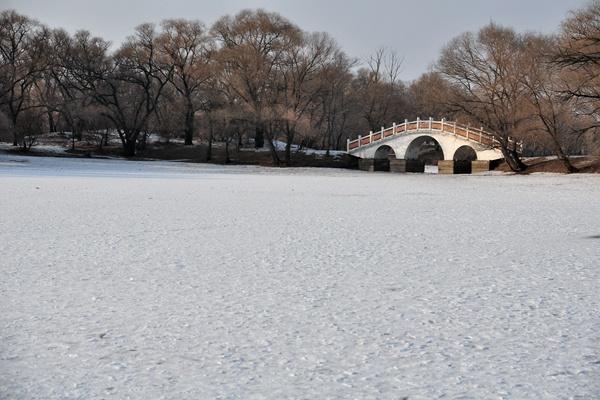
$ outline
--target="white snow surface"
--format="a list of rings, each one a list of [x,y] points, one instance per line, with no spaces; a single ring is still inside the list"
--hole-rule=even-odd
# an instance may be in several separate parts
[[[591,175],[479,176],[452,176],[375,173],[320,169],[277,169],[157,162],[0,156],[0,399],[431,399],[600,399],[600,177]]]
[[[301,152],[308,155],[314,155],[323,156],[327,155],[327,150],[322,150],[304,147],[300,149],[300,146],[296,144],[291,144],[291,152]],[[287,143],[283,141],[277,140],[273,140],[274,148],[278,151],[285,151]],[[329,156],[339,157],[347,153],[344,151],[334,150],[329,149]],[[244,151],[251,151],[266,152],[271,151],[267,143],[263,148],[256,149],[253,148],[249,149],[241,149]]]

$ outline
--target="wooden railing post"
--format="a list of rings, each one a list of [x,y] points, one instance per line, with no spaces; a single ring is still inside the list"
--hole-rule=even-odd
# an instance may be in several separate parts
[[[405,119],[404,124],[404,132],[407,132],[408,128],[408,119]]]
[[[358,144],[357,148],[358,148],[362,146],[362,137],[360,134],[358,137]]]
[[[372,139],[373,135],[373,131],[370,131],[369,136],[369,143],[372,143],[373,140]]]
[[[396,122],[393,122],[392,132],[392,136],[394,136],[396,134],[396,130],[397,126]]]
[[[453,134],[456,135],[456,122],[454,122],[453,125]]]
[[[417,131],[421,130],[420,129],[420,119],[421,118],[417,117]]]
[[[431,117],[429,117],[429,128],[430,132],[432,130],[432,126],[433,118]]]
[[[441,121],[441,127],[440,129],[442,133],[444,132],[444,128],[445,118],[442,118]]]

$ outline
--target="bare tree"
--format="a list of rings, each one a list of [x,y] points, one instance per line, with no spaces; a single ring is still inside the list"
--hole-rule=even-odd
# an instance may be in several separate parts
[[[263,147],[265,132],[269,125],[265,119],[274,100],[273,95],[274,83],[277,71],[283,61],[285,52],[301,39],[301,31],[286,19],[278,14],[259,10],[254,11],[244,10],[234,17],[226,16],[217,21],[212,28],[212,32],[221,46],[218,56],[223,82],[236,96],[254,116],[255,132],[255,144],[257,148]],[[276,153],[271,149],[276,161]]]
[[[356,63],[356,61],[347,57],[341,50],[335,52],[332,61],[323,66],[320,71],[320,79],[322,83],[322,89],[319,93],[319,107],[315,109],[311,117],[314,127],[320,132],[321,138],[321,147],[326,148],[328,152],[333,148],[340,150],[342,141],[351,135],[346,130],[347,124],[352,118],[353,114],[358,115],[356,102],[351,92],[353,75],[351,69]]]
[[[284,56],[284,60],[280,69],[278,105],[280,110],[278,114],[281,116],[286,140],[285,155],[285,162],[287,166],[291,165],[291,147],[294,142],[299,126],[303,120],[306,126],[310,125],[310,111],[318,106],[318,97],[321,92],[327,89],[326,82],[322,80],[321,71],[328,65],[334,62],[337,54],[340,50],[334,40],[326,34],[320,33],[305,34],[301,41],[288,49]]]
[[[293,145],[340,149],[344,139],[369,129],[374,131],[410,116],[448,117],[482,125],[494,132],[508,164],[516,171],[525,169],[513,138],[528,135],[537,143],[528,149],[553,150],[571,171],[569,156],[579,136],[600,126],[600,0],[568,17],[557,42],[548,43],[545,38],[490,24],[476,33],[466,33],[452,40],[444,49],[436,68],[407,86],[401,80],[402,59],[393,51],[378,49],[359,70],[327,34],[307,34],[277,13],[247,10],[219,19],[208,32],[199,21],[164,20],[158,33],[151,24],[142,24],[118,50],[111,53],[109,43],[82,31],[73,36],[61,30],[50,31],[42,25],[11,10],[0,13],[0,109],[10,122],[14,142],[26,148],[33,142],[27,133],[63,129],[73,132],[72,143],[88,129],[108,137],[105,121],[110,121],[129,157],[145,146],[147,137],[156,131],[167,137],[184,135],[186,144],[192,144],[198,119],[210,116],[209,150],[214,140],[239,141],[253,129],[256,148],[263,147],[266,138],[274,164],[291,164]],[[284,160],[276,143],[277,138],[286,141]],[[43,119],[34,124],[30,118]],[[549,58],[552,49],[559,49]]]
[[[556,53],[553,62],[562,70],[563,84],[560,92],[564,100],[575,99],[578,114],[588,116],[586,130],[597,134],[600,123],[600,1],[594,0],[586,7],[573,12],[563,24]]]
[[[206,106],[207,101],[204,90],[213,73],[211,58],[213,51],[212,39],[209,37],[203,24],[198,21],[174,20],[167,20],[162,22],[162,32],[158,39],[160,48],[164,55],[164,62],[174,67],[171,82],[179,95],[183,98],[185,119],[184,128],[185,145],[192,145],[195,131],[195,116],[196,112]]]
[[[17,146],[25,133],[25,127],[21,128],[19,124],[19,118],[24,111],[40,106],[32,99],[32,91],[35,83],[40,79],[47,66],[49,30],[35,21],[12,10],[0,12],[0,106],[5,108],[12,124],[13,136],[13,145]],[[31,147],[23,144],[24,149]]]
[[[418,117],[433,117],[437,119],[445,118],[452,119],[457,118],[450,104],[451,99],[455,98],[454,91],[449,82],[443,78],[439,72],[435,71],[431,71],[422,75],[416,80],[411,83],[408,89],[408,101],[409,119],[415,119]]]
[[[91,38],[88,32],[79,32],[75,38],[73,58],[80,87],[91,95],[96,103],[103,107],[102,114],[112,122],[120,137],[125,156],[135,156],[137,142],[158,105],[163,90],[171,78],[173,67],[160,61],[154,27],[150,24],[142,24],[136,28],[136,34],[130,37],[112,57],[107,56],[108,43],[98,38]]]
[[[400,78],[403,62],[396,52],[381,48],[367,60],[367,67],[359,70],[356,77],[354,90],[361,107],[361,113],[371,131],[379,130],[382,126],[390,124],[395,117],[404,114],[403,105],[405,87]]]
[[[48,57],[48,66],[42,75],[42,79],[36,82],[35,86],[40,94],[41,102],[45,108],[48,118],[48,125],[50,132],[56,131],[60,126],[71,132],[72,148],[75,148],[75,139],[81,140],[83,131],[91,120],[93,112],[98,110],[91,106],[92,97],[83,92],[78,90],[71,70],[70,55],[73,44],[73,39],[65,30],[53,30],[50,35],[49,44],[52,50]]]
[[[532,35],[527,40],[525,54],[529,61],[525,64],[527,68],[526,74],[523,75],[523,84],[529,91],[529,98],[533,108],[532,112],[540,126],[539,130],[550,138],[551,146],[558,158],[564,165],[566,170],[571,173],[578,171],[571,162],[566,149],[569,141],[576,141],[578,136],[585,132],[589,123],[589,118],[577,115],[576,104],[572,99],[565,99],[561,94],[565,87],[569,85],[569,73],[565,74],[562,68],[552,63],[553,52],[557,45],[556,39],[551,37],[537,36]]]
[[[463,112],[472,120],[490,129],[499,141],[502,152],[510,167],[516,171],[523,171],[526,167],[519,157],[515,144],[509,139],[518,133],[518,128],[530,115],[523,112],[522,103],[526,100],[527,90],[522,83],[526,69],[524,65],[524,36],[516,33],[511,29],[502,27],[492,23],[482,29],[476,34],[466,33],[452,40],[444,49],[438,64],[438,71],[456,87],[455,97],[450,101],[456,112]]]

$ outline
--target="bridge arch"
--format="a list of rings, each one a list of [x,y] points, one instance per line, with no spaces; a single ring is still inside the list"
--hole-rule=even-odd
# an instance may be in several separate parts
[[[463,145],[458,148],[455,152],[453,158],[454,161],[476,161],[477,159],[477,153],[473,147],[467,145]]]
[[[375,151],[384,144],[389,146],[394,150],[395,156],[394,165],[401,165],[401,161],[396,164],[396,160],[421,160],[416,164],[423,163],[433,164],[440,159],[453,160],[458,149],[463,146],[471,147],[475,151],[477,160],[493,160],[502,159],[503,155],[499,148],[499,143],[493,134],[482,129],[476,129],[445,120],[437,121],[431,120],[425,121],[417,119],[416,121],[406,121],[401,124],[393,124],[393,126],[378,132],[370,132],[368,136],[360,136],[353,140],[347,139],[347,153],[359,159],[375,160]],[[463,149],[455,156],[459,158],[473,158],[470,150]],[[381,150],[379,156],[382,160],[383,154]],[[464,155],[463,151],[471,153]]]
[[[382,146],[378,147],[375,153],[374,157],[375,161],[374,166],[375,171],[390,171],[390,159],[395,159],[396,155],[394,149],[386,144]]]
[[[391,147],[387,145],[383,145],[383,146],[378,147],[375,153],[375,159],[389,159],[390,157],[394,157],[395,159],[395,152],[392,147]]]
[[[430,165],[437,165],[437,162],[445,159],[444,151],[438,141],[431,136],[425,135],[424,136],[420,136],[411,141],[406,150],[405,156],[404,158],[408,160],[418,160]]]

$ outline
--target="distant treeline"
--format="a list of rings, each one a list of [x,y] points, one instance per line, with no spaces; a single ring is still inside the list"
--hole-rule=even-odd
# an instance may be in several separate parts
[[[526,155],[555,153],[572,170],[568,155],[592,151],[597,148],[600,100],[600,2],[594,2],[571,13],[556,36],[522,33],[491,23],[475,33],[465,33],[449,41],[432,69],[413,82],[401,81],[402,56],[383,48],[362,62],[347,55],[329,34],[305,32],[279,14],[258,10],[245,10],[236,15],[222,17],[210,29],[198,21],[179,19],[143,24],[114,52],[109,42],[81,30],[73,36],[61,29],[52,29],[11,9],[0,13],[0,129],[9,134],[15,146],[28,150],[40,135],[50,132],[117,132],[126,156],[134,155],[149,133],[185,139],[186,146],[197,140],[230,142],[251,138],[256,147],[269,146],[274,164],[290,165],[293,155],[290,147],[295,144],[322,149],[344,149],[348,138],[417,117],[454,120],[482,127],[496,134],[509,165],[516,171],[525,168],[519,157],[509,146],[508,136],[524,139]],[[288,143],[283,155],[276,151],[275,139]]]

